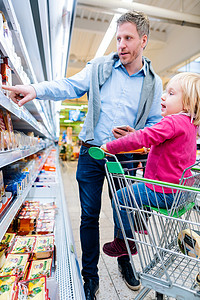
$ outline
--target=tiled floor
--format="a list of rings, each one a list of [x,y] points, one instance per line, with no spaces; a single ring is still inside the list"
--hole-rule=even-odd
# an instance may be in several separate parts
[[[102,250],[101,250],[100,255],[99,265],[100,287],[100,291],[97,297],[97,300],[130,300],[135,298],[138,293],[130,290],[126,285],[122,279],[118,270],[117,266],[117,262],[115,258],[112,258],[105,255]],[[75,178],[76,174],[77,161],[68,162],[68,161],[61,164],[61,168],[63,181],[65,190],[66,199],[72,227],[75,243],[78,259],[81,269],[81,251],[79,234],[80,216],[80,207],[78,193],[78,186]],[[104,243],[113,240],[113,230],[112,211],[108,195],[107,188],[107,181],[104,186],[102,201],[102,206],[100,220],[100,237],[101,249]],[[146,295],[146,300],[155,299],[154,292],[150,292],[147,297]],[[137,255],[133,258],[137,261]]]

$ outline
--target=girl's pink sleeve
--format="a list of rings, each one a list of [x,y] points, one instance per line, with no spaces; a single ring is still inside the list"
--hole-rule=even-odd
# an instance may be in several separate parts
[[[122,151],[129,152],[127,151],[135,150],[139,149],[143,147],[149,148],[153,145],[157,145],[164,142],[165,140],[173,137],[174,133],[174,123],[171,117],[164,117],[160,122],[156,124],[151,127],[147,127],[142,130],[139,130],[129,134],[123,137],[107,143],[106,146],[109,152],[113,154],[116,154]]]

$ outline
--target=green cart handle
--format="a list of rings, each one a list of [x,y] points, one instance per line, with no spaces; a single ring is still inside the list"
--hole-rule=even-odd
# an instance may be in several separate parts
[[[93,147],[89,148],[88,152],[91,157],[98,160],[104,159],[106,155],[105,153],[101,148],[97,147]]]

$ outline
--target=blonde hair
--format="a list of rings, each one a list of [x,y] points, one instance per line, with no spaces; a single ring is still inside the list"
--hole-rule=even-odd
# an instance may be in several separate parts
[[[200,74],[196,73],[188,72],[184,72],[178,74],[173,77],[170,81],[178,81],[180,84],[182,92],[183,97],[182,99],[184,110],[184,112],[188,112],[193,120],[194,125],[200,125]]]

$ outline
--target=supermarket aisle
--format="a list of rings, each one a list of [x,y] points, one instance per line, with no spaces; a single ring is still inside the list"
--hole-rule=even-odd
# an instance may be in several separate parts
[[[107,181],[104,186],[103,195],[102,207],[100,219],[100,240],[101,248],[99,264],[100,286],[100,291],[97,297],[97,300],[129,300],[134,299],[138,292],[131,291],[126,285],[122,279],[117,267],[117,262],[115,258],[111,258],[105,255],[102,250],[102,246],[104,243],[113,239],[113,230],[112,211],[108,195],[107,188]],[[67,204],[71,222],[75,243],[78,258],[81,268],[81,252],[79,232],[80,218],[80,209],[78,193],[78,186],[75,178],[76,172],[77,162],[73,161],[66,162],[62,163],[61,169],[65,192]],[[150,300],[154,299],[154,293],[151,293],[146,299]]]

